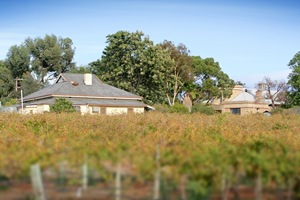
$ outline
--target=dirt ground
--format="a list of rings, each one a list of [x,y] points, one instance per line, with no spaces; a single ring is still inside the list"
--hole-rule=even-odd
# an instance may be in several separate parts
[[[81,188],[74,186],[56,187],[58,186],[51,182],[46,182],[44,185],[45,195],[47,200],[70,200],[74,199],[89,200],[114,200],[115,196],[113,187],[102,183],[97,185],[89,186],[85,192]],[[6,189],[0,190],[0,200],[27,200],[34,199],[32,189],[30,182],[20,182],[10,183]],[[152,195],[153,191],[152,185],[146,185],[136,184],[129,187],[123,186],[121,200],[147,200],[154,199]],[[238,191],[230,190],[228,194],[228,200],[234,200],[238,196],[240,200],[254,200],[254,192],[252,188],[246,187],[240,187]],[[285,192],[279,192],[269,191],[265,190],[263,196],[263,200],[282,200],[286,199]],[[169,200],[167,199],[181,200],[180,196],[179,191],[175,190],[171,190],[168,195],[161,198],[161,200]],[[221,200],[220,194],[213,194],[208,198],[203,199],[217,200]]]

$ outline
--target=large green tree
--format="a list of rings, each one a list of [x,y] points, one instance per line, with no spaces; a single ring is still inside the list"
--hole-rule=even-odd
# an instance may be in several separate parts
[[[182,90],[185,84],[193,80],[192,65],[192,60],[190,56],[189,55],[189,51],[185,45],[180,43],[177,47],[173,42],[165,40],[164,42],[160,44],[161,47],[167,51],[168,51],[171,59],[173,61],[171,65],[168,65],[170,73],[166,74],[165,88],[165,92],[167,100],[169,105],[172,106],[174,105],[177,99],[178,95]]]
[[[300,50],[299,52],[294,55],[294,56],[290,61],[288,65],[292,71],[289,75],[288,78],[288,85],[289,83],[291,87],[289,93],[290,104],[295,105],[300,105]]]
[[[203,59],[199,56],[193,56],[193,69],[195,77],[195,83],[192,88],[190,93],[192,94],[194,102],[206,100],[208,102],[215,98],[224,98],[229,97],[232,93],[232,88],[234,87],[235,83],[227,74],[223,72],[218,62],[215,62],[213,58],[207,58]]]
[[[96,61],[90,64],[97,73],[101,79],[109,84],[144,97],[144,101],[150,104],[165,102],[165,90],[164,86],[166,74],[169,74],[168,66],[171,62],[169,54],[158,45],[154,45],[152,41],[140,31],[133,32],[119,31],[117,33],[107,36],[107,45],[103,52],[103,55],[101,61]],[[99,66],[96,70],[94,66]]]
[[[71,38],[66,38],[58,37],[54,35],[47,35],[43,38],[37,38],[33,39],[28,37],[25,42],[27,47],[30,51],[32,58],[32,64],[31,62],[32,69],[38,77],[41,83],[45,83],[47,80],[48,72],[52,72],[55,77],[60,73],[68,71],[74,68],[73,57],[76,49],[72,47],[73,44]]]
[[[7,54],[7,57],[5,61],[6,66],[10,69],[11,73],[13,78],[21,78],[23,74],[29,71],[30,59],[30,55],[29,51],[27,47],[23,45],[17,46],[18,45],[13,45],[9,50]]]
[[[4,61],[1,61],[0,59],[0,100],[2,103],[3,104],[7,101],[8,101],[10,97],[14,96],[14,81],[10,71],[5,65]]]
[[[37,91],[43,87],[43,85],[37,80],[28,72],[27,72],[23,74],[21,83],[21,87],[23,91],[23,95],[25,96],[30,94],[36,91]]]

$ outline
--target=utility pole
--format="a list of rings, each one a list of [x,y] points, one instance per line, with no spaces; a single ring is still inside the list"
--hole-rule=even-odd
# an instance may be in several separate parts
[[[21,81],[24,80],[17,77],[15,80],[16,81],[15,84],[15,89],[17,92],[19,88],[20,89],[21,97],[21,114],[23,114],[23,92],[21,84]]]

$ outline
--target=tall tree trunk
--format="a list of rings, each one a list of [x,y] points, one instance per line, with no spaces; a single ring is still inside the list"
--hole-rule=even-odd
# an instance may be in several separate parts
[[[176,79],[175,84],[173,89],[175,90],[173,92],[172,105],[176,104],[175,103],[177,93],[178,85],[178,80],[176,76]]]

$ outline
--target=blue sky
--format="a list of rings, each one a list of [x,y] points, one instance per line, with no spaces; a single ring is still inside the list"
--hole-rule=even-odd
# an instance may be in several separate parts
[[[106,45],[106,36],[121,30],[133,32],[137,30],[142,31],[156,44],[166,39],[172,41],[176,44],[183,43],[188,47],[191,55],[201,56],[202,58],[211,57],[218,61],[223,71],[236,81],[246,82],[247,87],[252,87],[265,76],[279,80],[286,80],[290,70],[287,65],[289,61],[300,49],[300,1],[284,0],[280,1],[272,0],[254,0],[250,1],[236,0],[213,0],[201,1],[187,0],[183,1],[175,0],[115,0],[50,0],[1,0],[0,5],[0,59],[4,60],[10,46],[22,43],[28,37],[43,37],[47,34],[72,38],[75,49],[75,62],[79,65],[85,65],[100,58]]]

